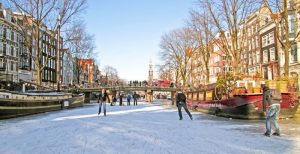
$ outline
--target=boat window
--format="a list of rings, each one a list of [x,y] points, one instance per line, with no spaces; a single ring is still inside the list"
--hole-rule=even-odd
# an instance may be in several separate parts
[[[206,100],[212,100],[212,91],[206,91]]]
[[[199,95],[199,100],[204,100],[204,92],[200,92]]]
[[[192,99],[192,93],[188,93],[188,99]]]
[[[193,100],[198,100],[198,94],[199,93],[195,92],[193,94]]]

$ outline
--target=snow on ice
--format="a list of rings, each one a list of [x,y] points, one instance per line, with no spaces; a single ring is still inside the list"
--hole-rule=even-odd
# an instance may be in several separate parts
[[[110,154],[121,153],[183,153],[187,154],[196,153],[226,153],[230,154],[237,153],[300,153],[300,147],[299,124],[295,125],[280,123],[282,127],[282,137],[268,137],[262,136],[265,130],[263,121],[252,121],[228,119],[193,112],[194,121],[191,121],[185,113],[182,121],[178,120],[178,114],[176,108],[158,103],[151,104],[139,102],[139,106],[111,106],[107,105],[107,115],[105,118],[102,113],[98,117],[98,104],[89,104],[84,107],[60,111],[52,112],[5,120],[0,120],[0,154],[42,154],[64,153],[94,154],[106,153]]]

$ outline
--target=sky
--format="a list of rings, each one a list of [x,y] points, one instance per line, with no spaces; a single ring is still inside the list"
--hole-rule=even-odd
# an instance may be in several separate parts
[[[162,62],[160,61],[159,53],[161,50],[159,46],[162,36],[167,33],[175,29],[185,26],[188,15],[191,8],[195,7],[195,0],[89,0],[87,10],[84,16],[86,25],[88,32],[94,35],[96,44],[95,55],[94,57],[102,69],[107,65],[111,66],[117,69],[120,77],[127,80],[148,80],[148,71],[150,60],[154,66]],[[154,77],[157,77],[157,69],[154,68]]]

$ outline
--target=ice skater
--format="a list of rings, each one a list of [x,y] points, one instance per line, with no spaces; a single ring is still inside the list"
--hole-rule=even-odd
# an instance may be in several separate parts
[[[106,102],[107,100],[109,104],[110,102],[110,100],[106,91],[107,90],[102,90],[103,92],[101,93],[103,93],[101,98],[100,98],[99,109],[98,115],[102,114],[101,113],[102,103],[103,105],[104,116],[106,116]],[[100,94],[99,96],[100,97]]]
[[[129,93],[127,96],[127,106],[130,106],[131,97]]]
[[[138,94],[137,96],[136,92],[134,92],[133,97],[134,102],[134,106],[137,106],[137,102]]]
[[[264,113],[266,116],[265,124],[266,126],[266,131],[264,135],[270,137],[271,131],[272,131],[271,126],[273,124],[275,128],[275,132],[271,135],[280,136],[280,131],[279,126],[277,122],[277,120],[280,110],[280,104],[282,97],[281,98],[281,93],[276,90],[272,89],[269,89],[267,86],[263,85],[262,84],[263,90],[263,109]],[[267,105],[269,106],[267,110],[266,111]]]
[[[186,98],[185,94],[181,91],[178,91],[178,92],[176,96],[176,105],[178,109],[179,119],[180,120],[182,120],[182,115],[181,108],[183,107],[188,115],[189,115],[190,119],[193,120],[192,116],[187,107],[186,102]]]
[[[123,95],[121,94],[119,94],[119,106],[122,106],[123,104]]]

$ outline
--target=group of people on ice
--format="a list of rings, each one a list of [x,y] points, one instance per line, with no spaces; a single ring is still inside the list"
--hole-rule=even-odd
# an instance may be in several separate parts
[[[263,110],[265,114],[266,118],[265,123],[266,128],[266,132],[263,134],[266,136],[270,136],[271,134],[271,126],[272,124],[275,128],[275,132],[271,135],[280,136],[280,132],[277,120],[280,110],[280,104],[282,97],[281,98],[281,93],[276,90],[270,89],[265,85],[262,85],[263,91]],[[192,121],[194,119],[193,118],[187,107],[186,100],[186,95],[180,90],[179,90],[176,95],[176,105],[178,109],[179,120],[183,119],[181,110],[183,107]],[[99,94],[98,104],[99,102],[99,109],[98,116],[101,112],[101,109],[103,105],[104,112],[104,116],[106,116],[106,102],[107,100],[109,104],[110,103],[110,99],[105,89]],[[134,106],[137,105],[137,100],[138,96],[135,91],[132,96],[134,101]],[[123,104],[123,96],[121,93],[119,96],[119,105],[122,106]],[[129,93],[127,96],[127,106],[130,106],[131,96]],[[113,96],[111,106],[116,105],[117,99],[118,98],[114,97]]]
[[[106,115],[106,103],[110,103],[111,106],[115,106],[117,101],[117,98],[114,96],[112,96],[112,101],[110,101],[110,99],[106,90],[103,90],[99,92],[98,99],[97,103],[99,103],[99,110],[98,114],[99,116],[103,107],[104,115],[105,117]],[[132,98],[133,98],[134,106],[137,106],[137,100],[139,96],[138,95],[135,91],[131,99],[131,95],[129,93],[127,96],[127,106],[128,106],[132,105],[130,103]],[[123,94],[119,94],[119,105],[122,106],[123,106]]]

